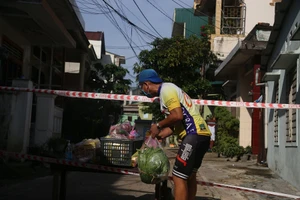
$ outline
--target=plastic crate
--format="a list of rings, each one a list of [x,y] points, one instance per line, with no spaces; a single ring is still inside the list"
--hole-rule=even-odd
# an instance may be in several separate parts
[[[143,139],[133,140],[116,139],[112,138],[102,138],[100,139],[101,143],[101,148],[100,163],[105,165],[126,166],[131,166],[131,158],[134,153],[141,147],[144,141]]]

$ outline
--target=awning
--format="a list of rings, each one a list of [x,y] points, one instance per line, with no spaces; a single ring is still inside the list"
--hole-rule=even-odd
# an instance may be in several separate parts
[[[296,65],[297,59],[299,58],[300,52],[300,47],[299,49],[292,51],[280,53],[272,64],[271,67],[271,69],[288,69],[294,65]]]
[[[224,87],[231,87],[236,86],[237,82],[237,80],[228,80],[221,86]]]
[[[76,47],[76,42],[65,27],[64,25],[58,18],[52,9],[48,4],[47,1],[10,1],[8,4],[8,1],[0,2],[0,9],[1,17],[22,34],[31,44],[36,45],[41,45],[64,46],[72,48]]]
[[[280,71],[275,71],[273,72],[266,72],[263,77],[262,80],[263,82],[268,81],[278,81],[280,77]]]
[[[252,48],[251,49],[247,47],[242,47],[247,43],[239,42],[238,42],[236,46],[234,48],[226,58],[216,70],[215,72],[215,76],[218,77],[234,78],[237,74],[237,69],[243,65],[245,63],[252,57],[256,55],[260,54],[263,48],[259,46],[259,45]]]
[[[293,32],[291,38],[291,40],[300,40],[300,26],[298,26]]]

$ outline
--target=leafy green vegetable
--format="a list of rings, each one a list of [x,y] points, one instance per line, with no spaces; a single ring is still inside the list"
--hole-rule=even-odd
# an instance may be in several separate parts
[[[138,161],[138,166],[139,168],[141,181],[147,184],[155,184],[167,179],[170,167],[170,164],[168,158],[164,152],[161,148],[148,148],[148,147],[141,150],[139,150]]]

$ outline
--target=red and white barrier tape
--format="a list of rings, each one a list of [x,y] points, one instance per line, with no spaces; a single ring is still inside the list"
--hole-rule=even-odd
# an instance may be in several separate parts
[[[265,195],[275,196],[278,197],[289,198],[293,199],[300,200],[300,196],[293,195],[282,193],[270,191],[256,189],[243,187],[230,185],[217,183],[210,183],[206,182],[206,183],[202,185],[211,184],[213,185],[211,186],[217,187],[233,189],[241,191],[250,192]],[[198,183],[199,185],[199,181],[197,181]]]
[[[139,176],[139,172],[137,171],[113,167],[106,166],[93,164],[85,163],[81,162],[71,161],[63,159],[59,159],[47,157],[43,157],[34,155],[24,154],[11,152],[1,151],[0,149],[0,157],[10,157],[20,159],[24,159],[28,160],[44,162],[49,163],[65,165],[76,167],[86,168],[91,169],[105,171],[118,173],[130,175],[135,175]]]
[[[11,157],[20,159],[24,159],[43,162],[58,164],[71,166],[78,167],[87,168],[91,169],[117,173],[131,175],[139,176],[139,172],[138,171],[119,168],[99,165],[93,164],[84,163],[80,162],[70,161],[62,159],[58,159],[54,158],[37,156],[33,155],[17,153],[12,152],[8,152],[0,150],[0,157]],[[296,199],[300,200],[300,196],[293,195],[275,192],[262,190],[243,187],[224,184],[218,183],[207,182],[201,181],[197,181],[198,185],[214,187],[217,187],[233,189],[241,191],[250,192],[256,193],[264,195],[268,195],[287,198]],[[169,180],[172,180],[172,177],[169,177]]]
[[[97,93],[90,92],[68,91],[59,90],[37,89],[20,88],[14,87],[8,87],[0,86],[0,91],[13,91],[30,92],[39,93],[52,94],[66,97],[79,98],[101,99],[110,100],[119,100],[123,101],[125,100],[129,101],[142,102],[152,102],[159,98],[148,98],[144,96],[132,95],[117,94]],[[220,106],[232,107],[236,107],[259,108],[282,109],[300,109],[300,104],[288,104],[266,103],[244,102],[225,101],[209,100],[205,100],[193,99],[194,103],[199,105]]]
[[[211,182],[197,181],[197,184],[200,185],[205,186],[216,187],[232,189],[246,192],[250,192],[259,194],[272,196],[288,198],[299,200],[300,198],[300,196],[293,195],[281,193],[270,191],[263,190],[250,188],[243,187],[239,186],[235,186],[226,184],[216,183]],[[172,180],[172,177],[169,177],[169,180]]]

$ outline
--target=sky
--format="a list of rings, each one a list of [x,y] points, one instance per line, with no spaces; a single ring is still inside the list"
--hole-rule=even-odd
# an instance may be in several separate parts
[[[125,56],[127,62],[121,66],[128,69],[130,73],[125,77],[135,82],[135,75],[132,70],[134,63],[139,62],[129,44],[130,43],[138,56],[141,50],[150,49],[149,43],[153,41],[155,37],[165,37],[170,38],[172,30],[173,22],[174,9],[183,7],[192,8],[194,0],[76,0],[79,9],[85,22],[85,31],[100,31],[104,32],[106,51]],[[113,10],[113,8],[135,25],[130,25],[123,17],[123,19]],[[123,35],[119,29],[115,26],[119,26],[123,33]],[[144,15],[141,14],[140,9]],[[126,36],[127,40],[125,39],[124,35]],[[148,20],[151,25],[146,21]]]

